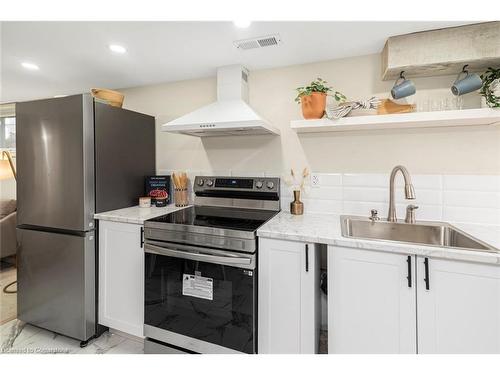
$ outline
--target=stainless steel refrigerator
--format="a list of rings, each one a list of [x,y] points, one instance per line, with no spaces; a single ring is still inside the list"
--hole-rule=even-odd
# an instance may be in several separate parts
[[[151,116],[110,106],[96,101],[88,94],[67,97],[16,103],[17,146],[18,252],[18,318],[23,321],[85,342],[95,336],[97,331],[97,243],[98,229],[93,218],[94,213],[135,205],[144,192],[144,176],[155,175],[155,121]]]

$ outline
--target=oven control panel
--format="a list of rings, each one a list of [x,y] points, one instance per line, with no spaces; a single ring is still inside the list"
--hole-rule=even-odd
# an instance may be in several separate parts
[[[226,188],[247,189],[252,189],[255,182],[251,179],[237,178],[216,178],[214,181],[215,187],[220,188]],[[209,179],[207,182],[207,184],[213,181]]]
[[[275,177],[238,177],[216,176],[195,176],[194,189],[195,193],[204,191],[213,190],[222,191],[226,190],[241,191],[256,191],[279,192],[280,184],[280,179]]]
[[[276,211],[280,211],[280,179],[276,177],[244,177],[222,176],[196,176],[194,182],[194,202],[195,206],[209,206],[241,208],[271,210]]]

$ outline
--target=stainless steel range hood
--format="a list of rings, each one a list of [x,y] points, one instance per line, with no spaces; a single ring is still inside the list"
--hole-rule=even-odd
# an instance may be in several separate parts
[[[279,130],[272,126],[248,105],[248,70],[239,64],[217,68],[217,101],[209,105],[205,106],[167,123],[162,125],[162,131],[185,134],[199,137],[210,136],[245,135],[250,134],[270,134],[279,135]]]

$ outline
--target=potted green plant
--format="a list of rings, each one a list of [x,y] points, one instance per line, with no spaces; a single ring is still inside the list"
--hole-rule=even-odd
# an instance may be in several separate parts
[[[319,77],[307,86],[296,88],[297,94],[295,101],[301,104],[303,116],[306,119],[318,119],[323,117],[326,106],[326,98],[328,95],[334,98],[338,102],[343,102],[347,98],[341,93],[332,89],[326,81]]]
[[[479,93],[483,96],[488,107],[493,108],[500,108],[500,69],[490,67],[479,77],[483,80],[483,85]]]

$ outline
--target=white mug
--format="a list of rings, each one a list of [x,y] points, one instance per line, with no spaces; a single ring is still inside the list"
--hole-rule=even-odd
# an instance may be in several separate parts
[[[140,197],[139,200],[139,204],[140,208],[147,208],[151,207],[151,197]]]

